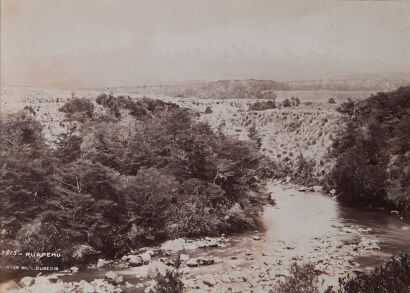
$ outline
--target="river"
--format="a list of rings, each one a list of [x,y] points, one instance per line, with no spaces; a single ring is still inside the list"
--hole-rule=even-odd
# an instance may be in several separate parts
[[[292,262],[304,263],[309,262],[315,264],[317,270],[322,272],[320,278],[323,289],[330,285],[337,285],[339,277],[354,272],[369,271],[373,266],[380,265],[392,255],[410,249],[410,225],[405,223],[395,214],[389,214],[379,210],[366,210],[344,206],[333,198],[318,192],[301,192],[293,188],[280,185],[268,184],[268,188],[276,202],[276,206],[270,206],[265,208],[262,218],[265,230],[257,233],[247,233],[232,237],[232,246],[222,249],[217,249],[203,253],[219,257],[224,260],[222,264],[194,269],[195,277],[200,283],[201,275],[212,276],[215,280],[219,280],[213,289],[219,288],[221,292],[230,288],[239,292],[244,292],[250,289],[256,292],[266,292],[275,285],[276,281],[283,278]],[[232,274],[237,275],[238,270],[246,278],[247,282],[231,284],[226,281],[226,276]],[[256,234],[261,240],[254,240]],[[207,288],[200,286],[203,291]]]

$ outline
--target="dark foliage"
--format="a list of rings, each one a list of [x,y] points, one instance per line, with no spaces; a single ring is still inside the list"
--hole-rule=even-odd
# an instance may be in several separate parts
[[[1,229],[7,231],[2,240],[4,247],[24,251],[61,251],[64,255],[64,261],[70,263],[76,256],[76,246],[85,245],[107,257],[116,257],[133,247],[161,241],[168,238],[185,236],[214,235],[256,227],[258,214],[267,198],[255,180],[261,161],[253,142],[238,141],[214,133],[208,124],[194,122],[190,111],[169,103],[148,99],[133,101],[129,98],[101,95],[96,100],[105,110],[84,120],[79,127],[73,127],[59,136],[52,147],[46,144],[42,132],[42,126],[26,112],[8,122],[2,122],[0,190],[1,202]],[[62,107],[70,116],[77,109],[83,110],[83,102],[71,101]]]
[[[255,124],[252,124],[249,128],[248,132],[249,131],[248,135],[249,139],[253,141],[257,144],[258,148],[260,148],[262,144],[262,139],[258,133],[257,129],[256,128]]]
[[[247,80],[222,80],[203,83],[156,86],[147,88],[141,87],[138,90],[143,93],[151,93],[164,94],[170,96],[190,98],[188,97],[195,97],[205,99],[276,99],[275,90],[289,90],[289,86],[285,83],[272,81],[273,80],[259,80],[249,79]]]
[[[93,115],[94,110],[94,106],[93,104],[89,99],[85,98],[81,98],[73,97],[70,101],[64,104],[59,110],[60,111],[68,114],[68,118],[69,117],[74,120],[82,121],[86,118],[91,118]]]
[[[315,164],[313,160],[309,160],[305,159],[301,153],[297,156],[293,169],[295,169],[291,175],[292,179],[292,182],[305,186],[311,186],[316,185],[319,183],[317,178],[315,176],[314,172],[314,168]]]
[[[333,154],[336,158],[336,164],[329,178],[330,185],[334,185],[341,199],[350,203],[375,204],[392,204],[404,212],[408,211],[410,206],[410,159],[409,155],[410,147],[410,87],[404,87],[390,93],[380,93],[365,100],[356,103],[349,101],[341,105],[339,111],[347,115],[348,119],[345,128],[333,145]]]
[[[171,103],[166,103],[160,100],[155,100],[143,97],[142,100],[134,101],[129,97],[122,96],[116,97],[111,94],[108,95],[104,93],[98,96],[96,100],[97,104],[102,106],[108,111],[108,115],[117,119],[121,118],[123,114],[129,114],[135,118],[140,120],[152,118],[152,116],[155,112],[164,110],[166,107],[171,108],[175,108],[179,106]]]
[[[300,99],[296,97],[296,98],[292,96],[291,101],[291,105],[294,106],[299,106],[300,104]]]
[[[270,109],[275,109],[276,107],[275,101],[273,100],[269,100],[271,101],[260,101],[256,102],[250,106],[249,105],[249,110],[252,111],[260,111]]]
[[[291,103],[289,100],[290,99],[285,99],[282,103],[283,107],[291,107],[292,104]]]
[[[294,293],[298,292],[311,293],[319,293],[317,286],[317,275],[312,264],[299,265],[295,263],[293,263],[290,269],[290,276],[285,279],[284,281],[280,281],[275,291],[273,292],[284,293]]]
[[[357,293],[361,292],[372,293],[383,293],[387,292],[392,293],[408,293],[410,286],[410,256],[406,253],[402,253],[398,258],[394,257],[383,265],[384,266],[376,267],[370,274],[361,274],[354,277],[348,276],[339,280],[340,290],[334,291],[330,288],[325,292],[342,293]]]
[[[183,284],[180,278],[178,273],[175,272],[167,271],[166,276],[161,276],[161,275],[156,278],[157,284],[156,288],[156,292],[161,293],[182,293],[183,291]]]
[[[213,111],[212,112],[212,108],[213,107],[207,106],[205,112],[203,113],[207,114],[211,114]]]

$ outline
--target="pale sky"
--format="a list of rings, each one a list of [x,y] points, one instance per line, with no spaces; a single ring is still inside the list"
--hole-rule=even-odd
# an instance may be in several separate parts
[[[1,79],[3,84],[67,87],[130,86],[146,83],[169,82],[190,80],[245,79],[249,78],[281,80],[325,78],[330,76],[362,73],[410,72],[410,1],[370,1],[248,0],[37,0],[1,0]]]

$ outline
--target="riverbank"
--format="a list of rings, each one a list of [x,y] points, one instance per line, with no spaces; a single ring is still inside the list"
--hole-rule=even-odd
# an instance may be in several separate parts
[[[111,290],[115,292],[149,292],[156,277],[180,264],[181,279],[187,292],[268,292],[289,275],[289,269],[292,263],[312,263],[324,289],[328,285],[336,285],[338,278],[347,274],[365,272],[374,266],[382,263],[393,254],[405,249],[410,240],[409,227],[393,215],[387,215],[381,212],[360,210],[343,207],[335,200],[317,192],[299,191],[288,186],[269,183],[267,188],[278,205],[265,208],[262,219],[265,229],[237,235],[198,239],[179,239],[166,242],[158,247],[151,247],[132,252],[120,260],[110,261],[100,260],[89,268],[82,271],[63,272],[26,280],[29,286],[22,288],[15,282],[8,282],[10,292],[63,292],[71,292],[75,290],[85,292],[104,292]]]

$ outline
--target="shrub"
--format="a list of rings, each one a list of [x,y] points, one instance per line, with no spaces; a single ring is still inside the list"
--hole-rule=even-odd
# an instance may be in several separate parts
[[[300,265],[293,263],[290,269],[290,276],[286,277],[284,281],[280,281],[276,288],[275,292],[282,293],[298,292],[313,293],[319,293],[317,285],[317,274],[315,273],[313,264],[308,264]]]
[[[331,104],[335,104],[336,103],[334,99],[335,98],[329,98],[328,103]]]
[[[293,182],[299,184],[307,186],[310,186],[318,184],[318,182],[317,178],[315,178],[313,170],[315,165],[315,163],[313,160],[309,160],[305,159],[303,155],[300,153],[297,157],[296,159],[295,170],[291,177]]]
[[[159,275],[156,279],[157,284],[155,288],[155,292],[162,293],[182,293],[183,291],[183,283],[180,278],[178,273],[169,271],[167,271],[166,276],[163,276]]]
[[[283,107],[290,107],[291,105],[291,101],[290,103],[289,99],[285,99],[282,103]]]
[[[209,114],[213,113],[212,108],[213,107],[207,106],[204,112],[205,114]]]
[[[24,110],[26,110],[30,113],[35,116],[36,114],[36,113],[33,108],[32,106],[26,106],[25,105]]]
[[[352,277],[349,275],[339,280],[339,288],[337,293],[375,292],[376,293],[388,292],[407,293],[410,285],[410,258],[408,253],[401,253],[398,258],[394,257],[383,265],[379,267],[374,268],[370,274],[362,274]],[[330,287],[326,292],[328,293],[332,292],[336,293]]]
[[[291,105],[294,106],[299,106],[300,104],[300,99],[296,97],[296,98],[292,96],[291,101]]]
[[[75,120],[80,120],[82,121],[85,117],[90,118],[93,116],[94,108],[94,106],[90,100],[86,98],[79,98],[75,97],[60,107],[59,111],[63,112],[69,115],[69,117],[74,117],[74,114],[79,113],[77,114],[82,114]]]
[[[273,100],[269,100],[271,101],[265,101],[259,102],[261,101],[256,102],[253,104],[249,106],[249,110],[252,111],[260,111],[270,109],[275,109],[276,107],[275,101]]]
[[[295,98],[295,105],[297,106],[301,105],[299,104],[301,103],[299,98]]]
[[[257,144],[258,148],[260,148],[262,144],[262,140],[256,128],[255,124],[252,124],[249,128],[249,130],[248,137]]]

